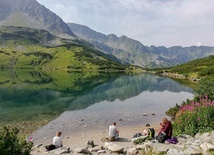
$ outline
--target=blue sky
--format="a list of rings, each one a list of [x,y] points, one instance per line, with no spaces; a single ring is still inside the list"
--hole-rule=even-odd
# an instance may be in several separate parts
[[[187,46],[198,45],[214,46],[214,0],[36,0],[41,4],[62,18],[66,22],[75,23],[85,25],[96,31],[106,34],[115,34],[119,37],[123,35],[139,41],[143,44],[149,46],[153,45],[158,46],[167,46],[167,47],[179,45],[187,47]]]

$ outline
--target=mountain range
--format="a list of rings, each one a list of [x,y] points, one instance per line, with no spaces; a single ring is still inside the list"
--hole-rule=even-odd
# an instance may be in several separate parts
[[[157,46],[151,46],[149,47],[144,45],[140,42],[132,39],[125,36],[118,37],[114,34],[106,35],[95,31],[86,26],[73,23],[68,23],[68,25],[71,29],[74,34],[81,38],[90,42],[94,45],[102,50],[114,55],[124,63],[131,64],[149,68],[158,67],[174,66],[180,64],[196,59],[208,56],[214,54],[214,47],[202,46],[196,46],[186,47],[176,46],[167,48],[163,46],[155,47]]]
[[[113,34],[106,35],[95,31],[86,26],[73,23],[66,23],[58,16],[54,13],[49,10],[35,0],[0,0],[0,26],[12,26],[27,27],[37,29],[44,29],[57,36],[63,38],[75,40],[78,40],[84,44],[87,42],[91,47],[104,53],[111,54],[114,58],[118,59],[120,63],[130,65],[137,65],[143,67],[150,68],[165,67],[174,66],[180,64],[199,58],[205,57],[214,54],[214,47],[200,46],[183,47],[179,46],[169,47],[169,48],[162,46],[157,47],[155,46],[146,46],[138,41],[125,36],[118,37]]]

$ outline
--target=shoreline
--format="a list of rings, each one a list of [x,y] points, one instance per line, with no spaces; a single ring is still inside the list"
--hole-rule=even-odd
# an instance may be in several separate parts
[[[77,132],[67,131],[62,132],[63,146],[69,148],[74,151],[75,149],[82,148],[86,148],[86,144],[88,140],[89,141],[93,140],[95,145],[99,146],[103,146],[105,142],[104,143],[101,139],[104,137],[108,137],[108,127],[104,129],[97,128],[99,129],[93,129],[95,128],[83,130],[81,129],[75,131]],[[119,140],[114,142],[124,147],[128,147],[135,146],[131,140],[136,133],[143,133],[143,130],[146,129],[146,124],[141,124],[129,126],[120,126],[119,122],[116,126],[118,128],[119,132]],[[42,137],[34,139],[34,146],[37,146],[42,144],[43,146],[50,145],[52,142],[52,138],[54,137],[54,133],[52,136],[46,137]],[[158,124],[154,125],[150,125],[155,129],[155,134],[156,136],[160,128]]]

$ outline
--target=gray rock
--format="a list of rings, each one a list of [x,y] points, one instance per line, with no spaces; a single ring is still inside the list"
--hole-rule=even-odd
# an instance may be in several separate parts
[[[136,148],[128,148],[127,151],[127,155],[137,155],[138,151]]]
[[[102,148],[101,146],[96,146],[92,148],[87,149],[91,152],[96,152],[103,149]]]
[[[202,134],[198,133],[195,135],[195,138],[199,139],[201,135]]]
[[[104,150],[100,150],[96,152],[99,154],[102,153],[106,153],[106,151]]]
[[[170,149],[172,149],[176,147],[173,145],[168,145],[160,143],[156,143],[154,144],[153,145],[153,150],[152,151],[156,153],[161,152],[165,152],[165,153]]]
[[[207,147],[208,147],[208,151],[214,151],[214,145],[210,143],[206,143]]]
[[[186,147],[185,144],[181,143],[175,145],[174,144],[175,148],[181,149],[184,149]]]
[[[188,138],[182,137],[177,137],[178,142],[181,143],[186,143],[187,139]]]
[[[74,152],[79,153],[83,153],[91,155],[92,153],[88,150],[84,148],[79,148],[74,150],[76,151]]]
[[[200,136],[200,139],[202,139],[206,137],[209,137],[210,135],[210,133],[208,132],[205,133]]]
[[[123,147],[117,144],[113,143],[112,144],[108,146],[108,150],[110,150],[112,152],[117,152],[118,153],[123,151],[125,149]]]
[[[203,155],[200,150],[197,150],[192,148],[189,148],[185,149],[183,153],[186,155]]]
[[[61,147],[50,151],[52,153],[59,154],[70,153],[70,151],[71,153],[70,148],[65,147]]]
[[[185,154],[181,151],[176,149],[170,149],[167,151],[167,155],[183,155]]]
[[[111,145],[114,143],[112,142],[105,142],[103,147],[106,149]]]
[[[200,150],[200,146],[192,145],[191,148],[198,150]]]
[[[94,142],[93,140],[90,140],[86,142],[86,148],[91,148],[95,147]]]
[[[204,137],[202,140],[203,142],[212,143],[212,138],[210,137]]]
[[[194,141],[194,143],[201,144],[202,144],[202,140],[200,139],[198,139]]]
[[[43,146],[43,144],[37,144],[39,145],[34,146],[38,148],[39,147]]]
[[[206,143],[202,143],[200,146],[203,151],[206,152],[208,151],[208,147]]]

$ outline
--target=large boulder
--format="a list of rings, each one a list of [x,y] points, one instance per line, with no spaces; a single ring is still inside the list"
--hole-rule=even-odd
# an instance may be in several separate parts
[[[112,144],[108,146],[108,150],[112,152],[117,152],[118,153],[123,152],[124,148],[121,146],[117,144],[113,143]]]

